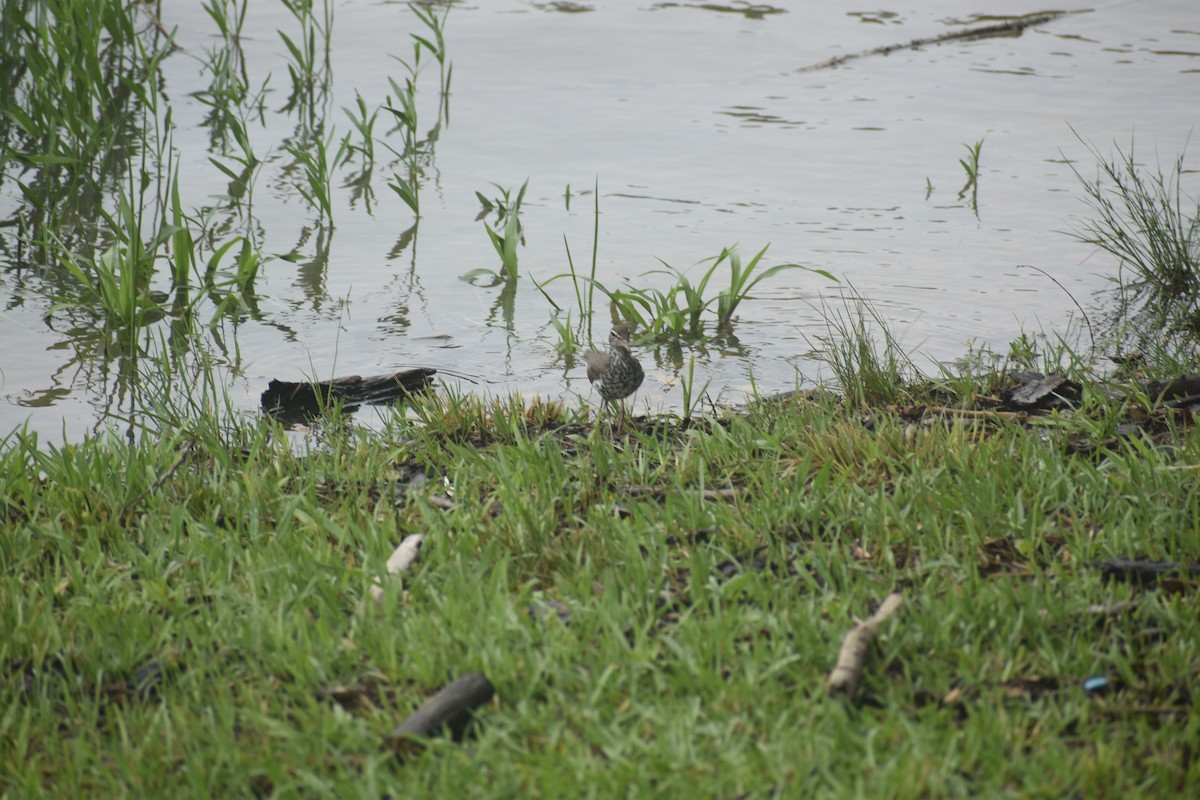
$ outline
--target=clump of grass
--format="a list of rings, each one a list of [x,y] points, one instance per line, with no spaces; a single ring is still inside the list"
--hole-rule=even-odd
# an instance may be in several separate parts
[[[450,9],[449,3],[440,18],[429,8],[412,3],[409,8],[429,30],[432,38],[412,33],[413,54],[410,61],[396,57],[407,73],[402,85],[392,78],[388,79],[395,97],[395,103],[388,97],[385,108],[395,118],[403,138],[402,147],[399,151],[385,144],[404,164],[404,172],[394,172],[390,187],[418,218],[420,217],[420,190],[423,162],[431,156],[443,122],[449,120],[449,98],[452,64],[447,60],[444,29]],[[417,86],[423,52],[430,52],[440,67],[439,98],[436,121],[421,140],[419,133],[419,113],[417,101]]]
[[[852,408],[858,409],[901,402],[909,396],[912,386],[922,379],[922,375],[893,332],[889,323],[873,303],[857,294],[851,287],[851,293],[843,297],[841,306],[836,308],[823,300],[822,313],[827,332],[815,337],[813,353],[817,360],[829,367],[846,403]]]
[[[754,255],[748,264],[743,267],[738,247],[724,248],[705,277],[705,281],[725,260],[729,261],[728,286],[720,291],[715,298],[718,328],[727,329],[731,326],[735,312],[741,302],[750,298],[750,292],[761,282],[785,270],[800,269],[820,275],[836,283],[836,278],[830,273],[824,270],[791,263],[777,265],[756,271],[769,246],[767,245]]]
[[[683,417],[684,421],[691,420],[705,397],[705,393],[710,383],[709,379],[698,387],[695,375],[695,355],[689,357],[686,377],[681,373],[679,378],[682,394]]]
[[[1132,143],[1127,153],[1118,148],[1115,157],[1105,158],[1090,144],[1088,148],[1097,161],[1097,177],[1085,178],[1073,164],[1072,169],[1083,188],[1086,201],[1096,216],[1079,222],[1071,235],[1113,257],[1118,267],[1115,276],[1117,306],[1110,327],[1112,331],[1130,331],[1144,343],[1180,335],[1194,347],[1200,340],[1200,201],[1187,196],[1180,187],[1185,155],[1181,152],[1167,173],[1160,167],[1151,172],[1137,163]]]
[[[556,316],[551,316],[550,321],[558,336],[556,347],[557,352],[570,362],[581,346],[571,319],[571,313],[568,309],[565,319],[560,319]]]
[[[355,109],[343,107],[343,111],[350,120],[353,126],[359,135],[357,143],[349,143],[347,150],[347,158],[352,154],[357,153],[362,157],[364,170],[373,166],[375,159],[374,138],[374,129],[380,109],[376,108],[369,113],[365,102],[361,95],[356,92],[355,97]]]
[[[439,120],[448,115],[448,102],[453,72],[452,62],[448,61],[444,33],[446,23],[452,4],[447,2],[440,18],[435,13],[432,7],[413,4],[409,7],[429,31],[432,38],[415,34],[409,34],[415,44],[415,59],[418,64],[422,47],[433,56],[439,66]]]
[[[665,274],[675,279],[666,289],[650,288],[631,288],[624,290],[610,290],[592,279],[592,283],[608,295],[614,308],[614,317],[633,321],[651,337],[674,341],[684,337],[699,340],[707,338],[703,328],[707,312],[714,311],[717,333],[729,333],[732,329],[736,312],[741,303],[752,298],[751,292],[760,283],[786,270],[800,269],[837,281],[828,271],[788,262],[761,269],[761,262],[770,245],[759,250],[744,266],[737,246],[724,248],[694,285],[683,271],[661,261],[666,269],[649,271],[646,275]],[[710,284],[723,265],[727,266],[728,284],[714,295],[706,296]]]
[[[300,25],[300,33],[295,39],[282,31],[278,33],[289,53],[291,60],[288,67],[292,83],[292,93],[283,109],[288,112],[299,109],[305,112],[310,118],[315,116],[317,108],[317,98],[330,90],[331,76],[330,46],[334,16],[334,8],[331,0],[322,0],[319,18],[314,7],[314,0],[281,0],[284,6]]]
[[[156,110],[145,108],[150,95],[157,95],[158,65],[170,45],[138,32],[136,18],[104,0],[34,2],[18,1],[4,4],[0,14],[0,43],[3,47],[0,105],[0,181],[15,180],[23,197],[22,228],[39,254],[48,254],[51,239],[75,248],[75,236],[88,237],[100,220],[101,197],[117,194],[139,148],[127,146],[129,131],[137,131]],[[145,137],[146,148],[154,149],[156,144]]]
[[[958,160],[966,175],[966,181],[958,194],[958,199],[963,200],[969,192],[971,197],[971,207],[977,217],[979,213],[978,206],[978,187],[979,167],[981,151],[984,140],[980,139],[973,145],[964,145],[968,152],[967,158]],[[927,185],[927,199],[932,187]]]
[[[420,217],[420,188],[419,179],[416,170],[410,170],[405,176],[398,173],[393,173],[393,179],[387,184],[413,213],[416,217]]]
[[[770,245],[761,248],[745,265],[736,246],[723,248],[695,284],[684,271],[662,262],[664,269],[649,271],[646,275],[666,275],[674,280],[665,290],[655,287],[610,289],[595,278],[599,215],[597,199],[597,229],[593,247],[592,275],[580,276],[567,245],[569,272],[553,276],[546,284],[561,278],[570,278],[582,313],[588,321],[589,340],[593,292],[598,288],[608,299],[612,322],[623,321],[633,324],[641,341],[665,344],[675,365],[676,380],[684,387],[684,413],[688,419],[698,407],[707,384],[695,391],[694,354],[689,363],[687,374],[683,374],[683,341],[701,346],[711,338],[704,328],[705,323],[715,317],[716,336],[731,335],[737,310],[743,302],[752,298],[751,291],[762,282],[786,270],[802,269],[836,281],[827,271],[790,263],[762,267],[762,261]],[[563,348],[571,348],[580,337],[572,330],[569,336],[562,323],[554,320]],[[722,266],[727,268],[727,284],[713,295],[709,290],[718,281]],[[555,309],[560,309],[541,284],[538,288]]]
[[[149,289],[150,279],[154,272],[155,252],[145,245],[138,234],[125,236],[123,241],[112,245],[94,259],[78,255],[65,247],[60,247],[61,263],[75,280],[81,295],[74,303],[99,308],[110,326],[125,330],[136,329],[153,313],[159,310],[158,303],[151,297]],[[136,232],[137,221],[128,198],[121,197],[114,228],[120,226],[127,232]]]
[[[238,112],[216,109],[222,121],[220,125],[221,130],[231,135],[238,148],[238,152],[230,152],[225,155],[235,166],[230,165],[210,155],[208,160],[230,180],[227,191],[226,198],[233,207],[240,207],[244,204],[247,209],[247,218],[252,207],[253,187],[260,163],[254,152],[239,108]]]
[[[117,143],[121,124],[129,121],[128,114],[136,109],[129,104],[129,90],[121,85],[120,76],[131,76],[140,63],[139,42],[132,15],[111,12],[105,0],[83,0],[79,2],[10,3],[3,10],[3,32],[6,54],[20,54],[21,68],[1,93],[7,117],[19,135],[18,154],[36,163],[67,165],[85,171],[94,163],[102,161]],[[106,110],[103,120],[97,109]]]
[[[250,2],[240,2],[236,0],[207,0],[202,4],[205,11],[217,26],[221,39],[220,46],[215,45],[208,49],[205,67],[212,76],[211,83],[202,96],[215,109],[226,111],[239,106],[247,99],[250,84],[244,55],[241,45],[241,36]]]
[[[401,61],[410,72],[402,88],[394,79],[389,78],[396,100],[395,106],[390,95],[385,109],[395,118],[402,133],[403,142],[402,149],[398,154],[405,167],[404,173],[393,173],[393,180],[389,185],[416,216],[420,216],[419,197],[422,153],[418,138],[418,111],[416,97],[416,67]]]
[[[74,281],[74,295],[59,297],[59,304],[52,312],[64,306],[81,306],[98,308],[109,330],[119,331],[128,353],[133,351],[140,327],[145,323],[161,317],[164,311],[151,285],[158,261],[164,258],[168,243],[188,250],[178,255],[173,277],[178,285],[180,280],[186,280],[185,269],[177,260],[190,264],[191,235],[169,223],[182,221],[182,213],[178,203],[178,174],[173,171],[167,181],[168,205],[150,196],[151,187],[145,181],[136,186],[132,171],[128,178],[128,187],[119,191],[114,212],[98,208],[111,244],[97,256],[75,251],[54,232],[50,232],[51,242],[61,263]],[[162,209],[163,219],[157,222],[147,208],[157,206]],[[142,175],[146,172],[148,154],[143,152]],[[143,230],[155,231],[148,242],[143,237]],[[169,127],[169,113],[165,121]]]
[[[484,226],[489,239],[502,262],[502,274],[505,280],[515,280],[518,276],[518,247],[523,241],[524,232],[520,220],[521,206],[528,187],[528,178],[513,197],[512,190],[493,183],[501,193],[501,197],[490,203],[480,192],[475,192],[484,207],[484,214],[495,211],[497,218],[497,228],[502,220],[504,222],[503,233],[499,233],[485,221]]]
[[[285,149],[303,169],[307,185],[296,184],[295,188],[308,203],[319,212],[321,219],[333,223],[332,181],[334,168],[346,154],[349,145],[345,137],[341,140],[331,159],[330,154],[336,136],[332,130],[326,139],[316,136],[307,142],[287,144]]]

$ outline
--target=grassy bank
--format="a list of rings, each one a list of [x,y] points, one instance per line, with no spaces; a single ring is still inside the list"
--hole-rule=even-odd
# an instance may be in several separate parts
[[[384,96],[332,102],[329,49],[334,3],[285,3],[288,96],[286,140],[261,135],[269,73],[249,73],[241,42],[248,3],[205,3],[218,35],[199,57],[212,82],[203,92],[163,91],[160,65],[174,50],[156,3],[9,1],[0,17],[8,79],[0,89],[0,173],[13,199],[12,271],[41,269],[45,313],[101,375],[105,425],[120,413],[135,432],[55,446],[18,432],[0,442],[0,793],[5,797],[983,797],[1200,796],[1197,577],[1185,572],[1132,579],[1098,563],[1124,558],[1192,565],[1200,552],[1197,441],[1190,410],[1156,407],[1140,379],[1120,398],[1085,380],[1077,404],[1044,414],[997,413],[989,403],[1003,379],[949,376],[934,393],[867,304],[827,315],[827,335],[813,337],[842,394],[812,394],[709,417],[693,347],[728,343],[738,308],[759,281],[796,267],[722,249],[698,281],[666,263],[639,286],[598,283],[600,183],[594,185],[591,257],[519,296],[522,188],[483,196],[478,242],[500,261],[466,274],[498,288],[487,322],[516,341],[516,302],[544,303],[565,361],[588,341],[604,306],[641,324],[640,349],[658,348],[671,364],[689,421],[654,418],[595,428],[584,409],[432,394],[377,434],[327,420],[300,451],[268,420],[236,420],[228,376],[242,374],[238,326],[267,323],[293,338],[296,328],[260,311],[259,272],[302,257],[266,251],[253,211],[256,185],[294,188],[311,218],[294,226],[311,262],[297,274],[305,308],[325,308],[332,228],[386,184],[406,208],[391,259],[407,249],[415,285],[421,188],[436,183],[435,145],[448,119],[452,73],[443,33],[449,7],[411,6],[415,25]],[[1108,161],[1086,193],[1099,218],[1076,235],[1118,259],[1122,306],[1108,352],[1146,351],[1164,378],[1195,371],[1197,215],[1181,202],[1171,175],[1143,181],[1133,156]],[[388,734],[444,684],[471,671],[485,672],[497,692],[466,741],[436,738],[403,759],[383,746]],[[904,602],[870,649],[858,691],[831,698],[826,683],[845,633],[894,591]],[[176,151],[173,97],[192,97],[208,109],[209,157]],[[189,203],[188,164],[220,172],[226,194]],[[394,547],[415,532],[425,537],[417,563],[401,577],[384,574]],[[1161,305],[1146,334],[1125,317]],[[1056,362],[1080,370],[1093,353]],[[387,312],[387,336],[408,325]],[[336,137],[332,108],[350,117]]]
[[[1129,409],[1088,391],[1083,412],[1021,419],[882,409],[865,418],[833,397],[796,398],[685,426],[642,419],[615,433],[559,407],[432,397],[382,435],[325,429],[321,446],[299,456],[268,426],[247,425],[234,436],[201,419],[165,438],[95,439],[57,450],[15,437],[0,450],[4,504],[0,593],[0,787],[10,796],[363,796],[897,796],[1189,796],[1200,787],[1195,687],[1200,640],[1194,577],[1141,584],[1106,579],[1091,561],[1136,557],[1187,563],[1197,553],[1197,437],[1181,427],[1152,444],[1139,436],[1108,437]],[[381,747],[384,737],[440,686],[473,669],[485,672],[497,689],[472,739],[433,739],[424,751],[403,761]],[[851,698],[828,696],[825,683],[844,633],[894,590],[906,600],[872,647],[860,688]],[[391,549],[413,531],[426,535],[418,562],[404,577],[383,577]],[[368,594],[383,579],[381,603]],[[1101,447],[1081,455],[1080,439]]]

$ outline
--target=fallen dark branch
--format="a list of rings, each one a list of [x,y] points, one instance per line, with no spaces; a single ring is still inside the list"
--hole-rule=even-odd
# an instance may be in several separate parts
[[[1022,372],[1014,374],[1015,384],[1001,391],[1001,398],[1006,408],[1013,411],[1038,410],[1045,410],[1058,407],[1076,407],[1082,398],[1082,386],[1060,374],[1043,375],[1037,372]]]
[[[1146,386],[1146,390],[1149,397],[1158,403],[1171,405],[1177,407],[1188,405],[1200,395],[1200,376],[1194,375],[1190,376],[1184,376],[1170,380],[1160,380],[1150,381]]]
[[[448,732],[456,743],[463,739],[474,717],[472,712],[490,701],[495,693],[494,687],[482,672],[474,672],[463,676],[444,687],[431,697],[413,714],[393,730],[385,739],[384,746],[401,755],[412,754],[423,748],[422,739]]]
[[[1181,397],[1170,401],[1164,404],[1169,408],[1178,409],[1187,409],[1200,404],[1200,394]]]
[[[353,411],[363,404],[382,404],[400,401],[426,391],[431,383],[436,370],[429,368],[416,368],[388,375],[364,378],[356,376],[320,382],[293,382],[272,380],[261,396],[261,404],[264,411],[287,422],[302,421],[318,416],[334,399],[342,400],[345,413]]]
[[[999,23],[947,33],[938,36],[916,39],[909,42],[886,46],[860,52],[838,56],[819,63],[798,69],[797,72],[806,72],[839,66],[848,61],[869,55],[888,55],[898,50],[913,49],[954,41],[1019,35],[1027,28],[1043,24],[1059,17],[1068,12],[1045,12],[1015,18]]]
[[[1170,562],[1158,562],[1143,560],[1130,560],[1115,559],[1102,561],[1090,562],[1088,566],[1101,571],[1102,578],[1106,581],[1112,580],[1143,585],[1152,584],[1169,577],[1188,575],[1200,576],[1200,564],[1182,565]]]

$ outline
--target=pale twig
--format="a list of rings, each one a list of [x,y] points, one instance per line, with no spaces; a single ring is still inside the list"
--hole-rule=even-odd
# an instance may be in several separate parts
[[[852,694],[862,673],[868,648],[875,635],[878,626],[897,611],[902,603],[902,596],[898,593],[892,593],[884,600],[874,614],[865,621],[858,622],[844,637],[836,664],[829,677],[829,690],[831,694],[843,693],[847,695]]]
[[[424,539],[423,534],[411,534],[403,539],[386,563],[386,572],[390,577],[401,574],[409,569],[416,559]],[[380,580],[376,579],[375,583],[368,590],[371,597],[378,603],[384,599],[384,589]]]

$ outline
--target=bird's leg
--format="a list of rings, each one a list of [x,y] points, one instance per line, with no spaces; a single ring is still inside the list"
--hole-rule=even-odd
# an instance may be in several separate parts
[[[597,419],[596,427],[598,428],[605,423],[604,422],[609,415],[609,401],[602,399]]]
[[[622,433],[626,432],[626,427],[627,421],[625,404],[624,399],[618,400],[619,407],[618,422],[619,428]]]
[[[635,408],[636,390],[628,399],[629,401],[628,411],[626,408],[625,399],[621,399],[621,416],[622,426],[632,421],[633,415]]]
[[[621,417],[617,412],[617,404],[612,401],[600,401],[600,416],[596,423],[596,427],[603,425],[607,425],[609,434],[615,432]]]

